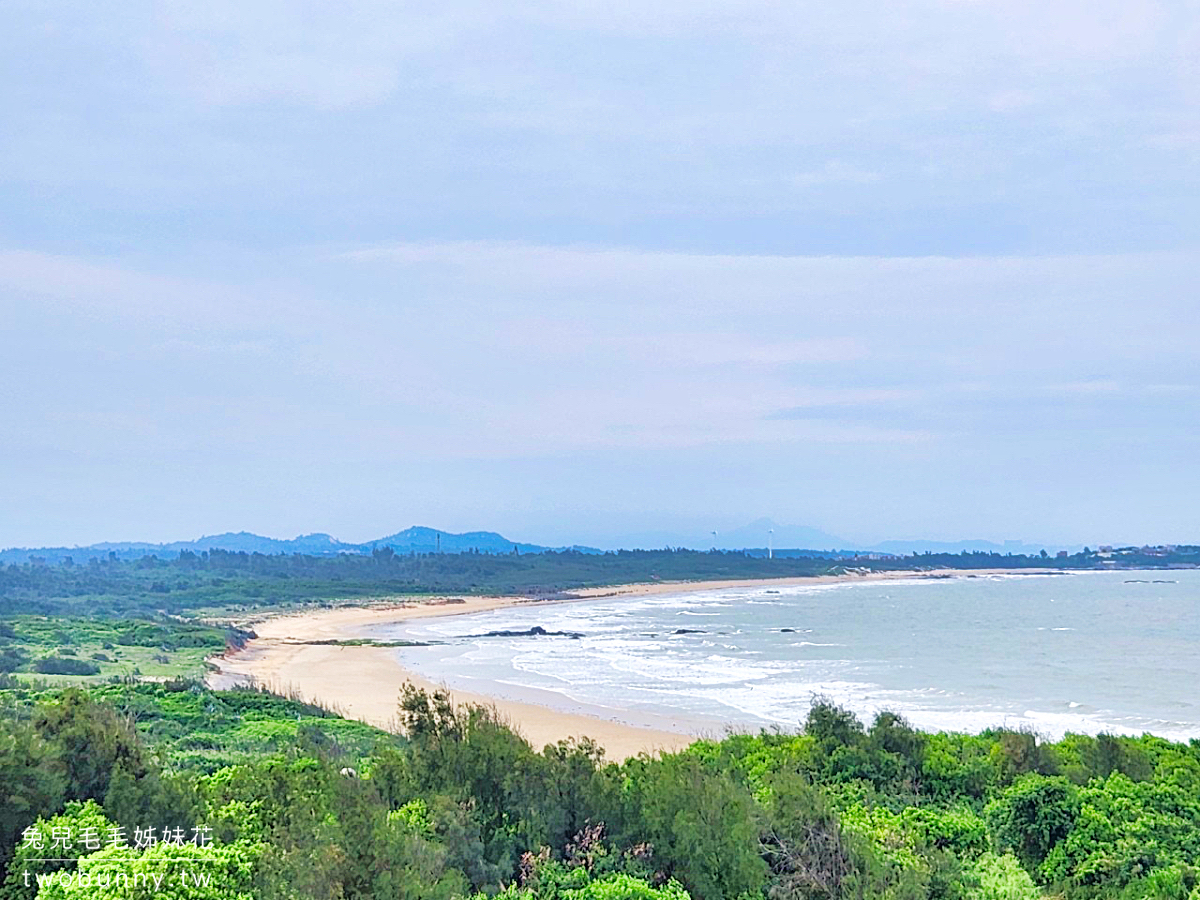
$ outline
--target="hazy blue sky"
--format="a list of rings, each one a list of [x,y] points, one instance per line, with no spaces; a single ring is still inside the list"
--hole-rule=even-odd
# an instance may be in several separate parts
[[[6,2],[0,12],[0,397],[0,546],[182,538],[239,528],[277,536],[320,530],[358,541],[419,523],[455,530],[491,527],[519,540],[603,542],[624,531],[725,529],[764,515],[857,539],[986,537],[1056,542],[1200,541],[1200,13],[1195,0],[928,0],[924,2],[441,2]]]

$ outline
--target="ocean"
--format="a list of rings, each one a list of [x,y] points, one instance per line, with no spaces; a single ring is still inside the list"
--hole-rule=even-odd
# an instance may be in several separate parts
[[[644,724],[647,716],[751,729],[799,727],[815,699],[831,700],[868,721],[881,709],[900,713],[914,726],[934,730],[979,731],[992,726],[1027,727],[1051,739],[1068,732],[1153,733],[1175,739],[1200,737],[1200,570],[1096,572],[1053,575],[1008,574],[711,590],[519,607],[471,615],[421,620],[377,632],[377,636],[443,642],[435,646],[398,649],[404,666],[448,686],[515,700],[531,699],[572,710],[582,705],[615,719]],[[524,631],[534,627],[581,636],[484,637],[488,631]]]

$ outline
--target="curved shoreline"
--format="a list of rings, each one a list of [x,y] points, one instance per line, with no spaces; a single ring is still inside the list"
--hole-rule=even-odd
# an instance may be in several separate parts
[[[606,598],[775,585],[813,585],[839,582],[977,575],[1048,574],[1054,570],[940,570],[933,572],[891,572],[860,575],[728,581],[658,583],[585,589],[542,600],[519,597],[433,597],[391,598],[374,603],[270,616],[252,624],[258,636],[240,650],[210,660],[217,669],[206,678],[210,687],[225,688],[241,683],[256,683],[326,705],[343,715],[395,731],[395,713],[400,687],[407,682],[426,690],[446,689],[456,703],[492,706],[536,748],[570,737],[589,737],[605,748],[608,759],[621,760],[638,754],[680,750],[697,738],[719,736],[728,728],[719,722],[663,716],[615,717],[602,707],[574,703],[568,712],[555,697],[555,705],[509,700],[435,684],[403,666],[392,647],[319,643],[367,638],[375,628],[421,618],[471,614],[520,605],[538,605]]]
[[[258,636],[243,649],[211,660],[218,670],[205,679],[212,688],[227,688],[238,684],[255,683],[331,707],[335,712],[389,730],[397,730],[396,709],[400,689],[406,682],[427,690],[447,690],[457,704],[475,704],[494,707],[508,723],[536,748],[570,737],[590,737],[604,747],[609,758],[619,760],[644,752],[680,750],[698,736],[682,727],[637,726],[587,713],[571,713],[543,705],[505,700],[436,684],[401,665],[393,648],[368,645],[352,646],[310,643],[316,641],[352,640],[366,636],[374,627],[434,616],[470,614],[530,602],[521,598],[470,598],[455,604],[410,603],[340,608],[277,616],[253,624]]]

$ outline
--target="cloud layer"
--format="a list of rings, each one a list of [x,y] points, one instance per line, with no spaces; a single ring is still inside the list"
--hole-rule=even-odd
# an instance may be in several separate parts
[[[123,6],[10,3],[0,53],[7,93],[0,125],[0,313],[6,345],[0,368],[8,424],[0,448],[0,544],[180,537],[241,526],[280,535],[321,528],[352,540],[416,522],[452,528],[497,527],[534,541],[602,541],[624,530],[732,526],[764,514],[857,537],[1008,537],[1068,542],[1196,538],[1197,288],[1200,14],[1187,2],[909,2],[887,5],[756,2],[483,4],[166,2]]]

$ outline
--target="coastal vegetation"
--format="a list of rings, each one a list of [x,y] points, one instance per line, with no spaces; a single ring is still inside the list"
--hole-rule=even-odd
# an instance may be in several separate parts
[[[24,673],[63,682],[100,680],[135,677],[158,678],[195,677],[205,672],[205,658],[222,652],[230,645],[239,646],[250,636],[250,632],[163,616],[141,620],[120,619],[110,616],[79,617],[34,615],[18,615],[0,619],[0,676]]]
[[[44,615],[152,617],[215,610],[242,610],[293,604],[322,603],[405,594],[492,594],[557,595],[581,588],[642,582],[795,577],[874,571],[927,571],[946,568],[1023,570],[1051,567],[1069,570],[1200,565],[1200,547],[1178,547],[1165,551],[1133,548],[1119,553],[1086,551],[1057,558],[991,553],[925,554],[903,557],[775,557],[741,551],[645,550],[592,553],[573,551],[493,554],[479,553],[398,554],[386,546],[368,555],[308,556],[215,551],[197,554],[186,550],[167,560],[150,555],[136,560],[93,559],[84,565],[32,561],[0,567],[0,616],[34,613]]]
[[[405,688],[398,702],[399,735],[343,719],[326,709],[256,690],[212,691],[193,681],[72,687],[16,685],[0,692],[0,860],[3,898],[436,898],[501,896],[510,900],[789,900],[793,898],[1200,898],[1200,742],[1174,743],[1159,738],[1073,735],[1049,743],[1026,731],[994,730],[977,735],[920,732],[887,712],[868,725],[829,703],[816,703],[797,729],[697,742],[681,752],[608,763],[601,748],[586,739],[533,748],[487,707],[455,707],[446,695]],[[178,874],[181,868],[205,883],[168,881],[151,894],[100,885],[104,874]],[[103,835],[102,847],[60,846],[67,835]]]
[[[337,711],[256,689],[213,691],[200,681],[206,658],[243,644],[254,632],[215,622],[280,608],[330,605],[403,594],[563,596],[577,588],[630,582],[815,575],[886,570],[1104,568],[1122,565],[1190,566],[1200,550],[1176,547],[1168,557],[1085,553],[1058,559],[981,554],[854,560],[672,550],[620,553],[430,554],[311,557],[219,552],[54,565],[32,561],[0,570],[0,898],[381,898],[503,897],[507,900],[782,900],[797,898],[1022,900],[1040,897],[1200,900],[1200,742],[1174,743],[1159,738],[1073,735],[1048,743],[1025,731],[995,730],[976,735],[920,732],[888,713],[867,724],[829,703],[817,703],[796,729],[699,741],[679,752],[612,762],[587,739],[533,748],[491,708],[455,707],[447,696],[407,688],[398,701],[394,734],[339,716]],[[152,884],[163,872],[199,881]],[[103,881],[116,873],[142,884]],[[367,639],[328,640],[353,646]]]

